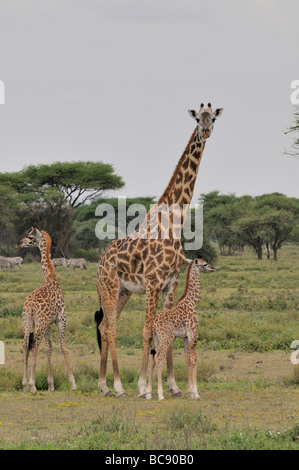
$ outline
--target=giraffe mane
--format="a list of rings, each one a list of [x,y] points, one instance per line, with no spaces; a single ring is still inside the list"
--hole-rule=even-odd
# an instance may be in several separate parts
[[[50,251],[51,245],[51,238],[47,232],[43,230],[41,232],[46,242],[46,251],[47,263],[50,269],[52,275],[54,272],[54,268],[51,261]]]
[[[184,299],[187,294],[189,286],[190,277],[191,273],[191,270],[194,264],[194,260],[192,260],[189,264],[187,270],[185,284],[184,292],[182,294],[177,303]]]
[[[186,155],[193,140],[196,132],[197,131],[197,127],[196,127],[192,134],[186,147],[178,163],[177,164],[173,174],[164,192],[158,201],[158,204],[161,204],[168,196],[175,182],[178,173],[182,165]]]

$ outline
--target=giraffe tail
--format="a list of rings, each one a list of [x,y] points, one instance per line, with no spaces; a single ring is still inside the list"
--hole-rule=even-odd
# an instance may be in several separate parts
[[[32,350],[32,349],[34,342],[34,333],[32,332],[29,333],[28,345],[28,349],[31,350]]]
[[[34,306],[31,302],[31,304],[27,305],[24,311],[23,312],[23,318],[24,326],[29,329],[29,334],[27,338],[27,347],[29,351],[32,350],[34,343]]]
[[[150,353],[153,357],[154,359],[155,354],[156,354],[159,343],[157,335],[154,329],[153,334],[153,340],[154,346],[150,351]]]
[[[99,328],[99,326],[102,321],[104,314],[104,313],[101,307],[99,311],[98,309],[95,313],[94,318],[96,324],[97,336],[97,340],[100,351],[101,351],[101,334]]]

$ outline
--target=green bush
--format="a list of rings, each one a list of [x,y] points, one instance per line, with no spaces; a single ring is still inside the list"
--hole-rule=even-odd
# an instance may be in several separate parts
[[[10,369],[1,366],[0,381],[0,391],[4,391],[21,390],[22,388],[22,375]]]

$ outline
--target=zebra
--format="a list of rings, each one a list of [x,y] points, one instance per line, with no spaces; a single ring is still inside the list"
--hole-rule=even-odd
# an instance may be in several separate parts
[[[86,260],[84,258],[80,258],[76,259],[72,258],[67,260],[69,268],[71,265],[73,269],[78,268],[86,270]]]
[[[22,269],[23,259],[22,257],[8,257],[10,258],[6,258],[10,263],[11,270],[12,269],[14,269],[17,264],[21,270]]]
[[[67,259],[62,257],[63,258],[54,258],[51,260],[54,267],[59,266],[63,266],[65,271],[67,266],[68,266],[68,262]]]
[[[11,267],[11,265],[10,261],[6,258],[2,256],[0,256],[0,269],[1,271],[4,267],[6,270]]]

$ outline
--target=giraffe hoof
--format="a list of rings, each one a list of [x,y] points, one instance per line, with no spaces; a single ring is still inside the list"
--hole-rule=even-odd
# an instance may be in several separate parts
[[[191,393],[189,395],[191,400],[192,399],[199,400],[200,398],[201,397],[197,394]]]
[[[138,398],[141,398],[146,399],[147,398],[147,394],[146,393],[142,393],[138,395]]]
[[[115,395],[109,390],[105,395],[104,393],[104,397],[114,397]]]
[[[177,391],[179,392],[171,392],[171,396],[174,397],[181,397],[182,395],[181,391]]]
[[[118,395],[116,395],[116,398],[127,398],[127,394],[123,392],[124,393],[122,393]]]

